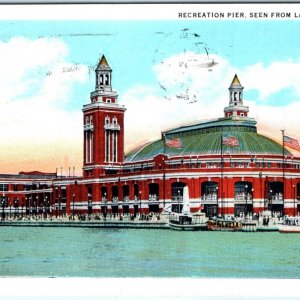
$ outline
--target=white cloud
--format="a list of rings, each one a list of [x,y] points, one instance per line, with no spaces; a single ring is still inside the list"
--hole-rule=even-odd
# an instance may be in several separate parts
[[[199,101],[202,103],[209,103],[214,95],[219,94],[221,90],[227,88],[228,83],[226,84],[222,79],[226,76],[232,76],[232,68],[226,60],[214,54],[209,60],[206,55],[193,53],[194,52],[186,52],[178,55],[174,55],[168,58],[161,63],[153,67],[159,84],[168,98],[175,99],[182,99],[187,100],[187,102]],[[189,97],[182,97],[180,96],[188,94]],[[211,66],[214,61],[215,65]],[[214,88],[212,91],[212,84]]]
[[[246,90],[257,89],[260,96],[259,100],[263,100],[267,97],[286,88],[293,88],[296,93],[300,93],[300,62],[293,63],[289,61],[276,62],[264,67],[260,64],[250,66],[244,69],[235,68],[230,62],[219,56],[212,57],[218,64],[212,67],[210,72],[207,68],[199,67],[198,62],[205,60],[203,55],[188,52],[169,57],[164,62],[152,67],[156,73],[158,82],[156,87],[139,86],[133,87],[122,97],[127,108],[126,117],[126,145],[128,149],[147,141],[160,138],[161,131],[187,123],[199,122],[205,120],[223,117],[223,108],[229,104],[228,88],[236,72]],[[258,122],[258,128],[262,133],[279,140],[282,135],[280,129],[285,129],[292,134],[296,135],[300,126],[300,121],[298,114],[300,107],[300,94],[297,100],[289,104],[282,102],[282,106],[259,105],[255,103],[258,99],[250,99],[243,104],[250,106],[250,117],[255,117]]]
[[[82,112],[71,112],[66,109],[68,102],[72,100],[72,90],[74,84],[83,83],[87,80],[87,67],[80,65],[74,65],[68,62],[68,47],[62,40],[44,38],[33,40],[20,37],[11,39],[7,42],[0,42],[0,63],[1,67],[0,78],[0,88],[1,92],[0,105],[1,114],[0,125],[1,135],[6,144],[6,149],[2,150],[2,168],[5,168],[6,160],[12,157],[17,148],[22,147],[24,151],[24,157],[19,159],[26,160],[27,155],[31,156],[32,149],[37,152],[45,152],[44,160],[50,157],[59,156],[59,160],[64,161],[65,144],[76,145],[80,153],[82,142]],[[45,165],[42,160],[39,165]]]
[[[16,167],[29,170],[33,166],[44,166],[46,161],[53,170],[54,164],[61,164],[65,168],[76,165],[76,170],[80,170],[82,163],[82,111],[70,112],[65,108],[71,100],[74,84],[84,83],[88,77],[88,71],[85,66],[72,64],[68,60],[68,47],[62,40],[45,38],[34,40],[22,38],[14,38],[6,42],[0,42],[0,88],[1,92],[0,103],[1,114],[0,123],[1,136],[4,144],[0,151],[1,172],[15,172],[20,169],[11,169],[12,156],[16,160],[31,161],[30,165],[19,163]],[[220,56],[211,56],[218,63],[211,68],[204,68],[199,65],[207,60],[205,56],[189,52],[167,58],[163,63],[153,66],[158,82],[155,86],[132,86],[121,98],[127,109],[125,116],[126,146],[127,150],[144,142],[160,138],[161,131],[189,123],[222,117],[224,108],[229,103],[228,88],[235,73],[237,73],[245,90],[257,89],[259,93],[259,100],[264,100],[271,95],[287,88],[293,88],[297,98],[287,104],[283,101],[281,106],[259,105],[254,102],[258,99],[245,100],[245,104],[250,106],[250,117],[255,117],[258,122],[258,127],[261,132],[279,140],[281,136],[280,129],[286,129],[286,133],[299,138],[300,120],[297,115],[300,109],[300,86],[299,81],[300,61],[275,62],[267,66],[258,64],[242,69],[236,68],[228,61]]]
[[[284,89],[289,88],[293,89],[296,94],[300,96],[300,61],[299,60],[295,61],[276,61],[267,66],[264,66],[260,63],[250,66],[246,68],[241,72],[241,76],[243,76],[243,80],[247,85],[247,89],[257,89],[259,92],[259,96],[260,100],[264,100],[273,94],[279,92]],[[281,99],[284,101],[286,99]]]

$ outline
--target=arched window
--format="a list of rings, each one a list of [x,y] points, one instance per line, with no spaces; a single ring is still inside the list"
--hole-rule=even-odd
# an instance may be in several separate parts
[[[101,195],[102,199],[107,199],[107,187],[106,186],[102,186],[101,189]]]
[[[240,200],[245,200],[248,196],[248,200],[250,196],[251,200],[252,198],[253,190],[251,182],[243,181],[239,181],[234,184],[235,199]]]
[[[149,201],[157,201],[159,196],[159,184],[155,183],[151,183],[148,185],[149,197]]]
[[[237,101],[236,95],[237,97],[237,92],[234,92],[234,101]]]
[[[183,189],[185,185],[186,187],[186,184],[182,182],[174,182],[171,184],[172,194],[172,198],[180,196],[182,197],[183,195]]]
[[[213,200],[213,199],[217,199],[218,190],[218,186],[217,182],[210,181],[206,181],[201,183],[201,196],[205,198],[209,198]]]
[[[129,185],[123,185],[122,188],[123,197],[123,201],[128,201],[129,199]]]
[[[114,202],[118,201],[119,195],[119,193],[118,186],[112,186],[111,190],[112,192],[112,198],[113,202]]]
[[[105,85],[109,85],[109,74],[106,74],[105,77]]]

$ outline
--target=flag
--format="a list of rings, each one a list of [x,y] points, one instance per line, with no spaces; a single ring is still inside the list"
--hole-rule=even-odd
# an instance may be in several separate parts
[[[287,146],[295,150],[300,151],[300,146],[298,140],[295,139],[288,136],[284,136],[283,139],[283,145],[286,146]]]
[[[180,139],[178,138],[175,138],[171,139],[165,139],[165,146],[173,148],[182,148],[182,143]]]
[[[239,145],[238,139],[236,137],[232,136],[222,136],[222,144],[225,145],[232,147],[238,147]]]

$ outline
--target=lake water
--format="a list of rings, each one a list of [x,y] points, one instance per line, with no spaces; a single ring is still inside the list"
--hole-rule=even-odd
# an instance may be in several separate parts
[[[30,228],[0,227],[0,234],[1,245],[0,254],[0,276],[79,277],[165,277],[220,278],[300,278],[300,236],[296,234],[281,234],[277,232],[259,233],[229,232],[180,232],[169,230],[125,229],[62,228]]]

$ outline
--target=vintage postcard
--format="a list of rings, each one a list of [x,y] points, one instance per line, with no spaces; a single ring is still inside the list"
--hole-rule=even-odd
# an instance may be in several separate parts
[[[300,4],[217,3],[203,4],[145,4],[0,4],[0,128],[1,136],[0,159],[0,286],[0,299],[44,299],[167,299],[299,299],[300,295],[293,287],[299,285],[300,271],[300,132],[300,52],[298,44],[300,25]]]

